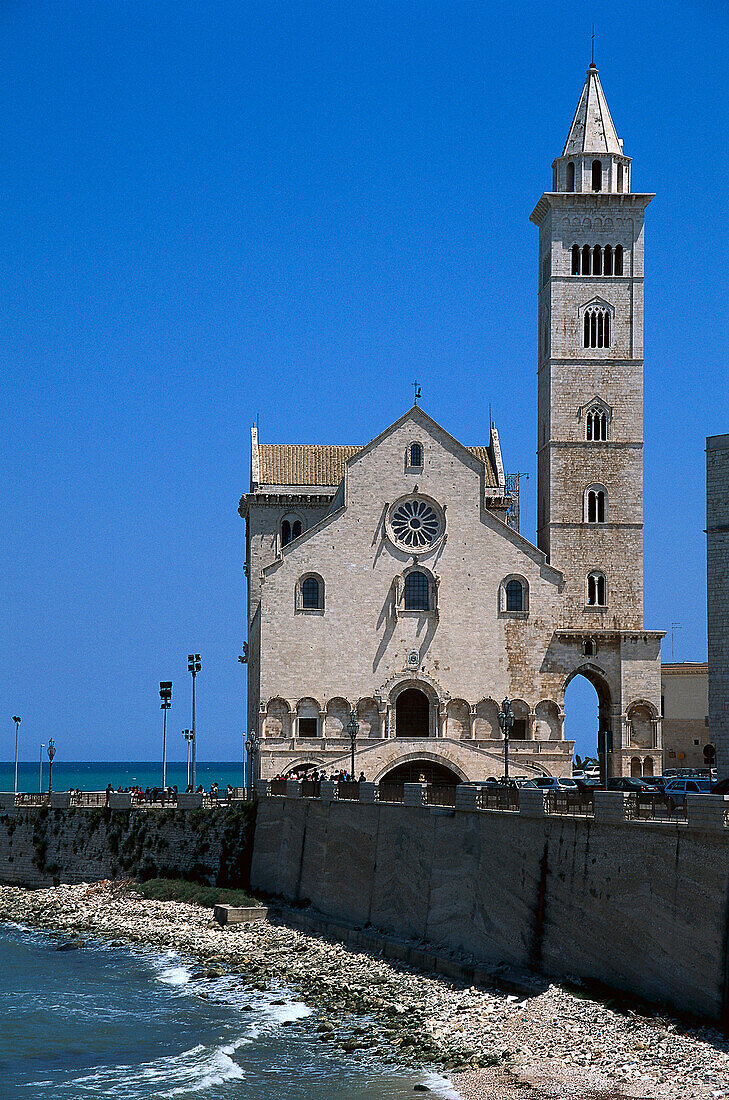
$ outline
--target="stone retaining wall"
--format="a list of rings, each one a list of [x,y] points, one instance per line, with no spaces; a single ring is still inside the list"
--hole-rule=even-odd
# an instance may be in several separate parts
[[[313,910],[353,928],[387,935],[468,957],[485,965],[504,963],[557,976],[594,980],[647,999],[727,1025],[726,995],[729,847],[721,806],[707,804],[704,822],[689,810],[689,823],[626,821],[617,805],[599,819],[547,815],[536,804],[523,813],[270,797],[259,802],[251,877],[251,887],[299,903],[310,902]]]

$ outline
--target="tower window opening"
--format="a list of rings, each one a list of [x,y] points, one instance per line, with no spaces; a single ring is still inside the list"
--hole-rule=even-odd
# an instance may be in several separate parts
[[[583,654],[586,656],[595,656],[597,651],[596,642],[592,639],[586,639],[583,643]]]
[[[607,441],[607,417],[603,408],[595,407],[588,412],[586,420],[586,440],[594,442],[603,441]]]
[[[586,499],[586,518],[587,522],[592,524],[605,522],[606,502],[606,493],[603,488],[593,487],[587,490]]]
[[[591,274],[591,250],[589,245],[585,245],[582,250],[582,269],[581,274],[586,275]]]
[[[606,607],[606,580],[603,573],[595,571],[589,574],[587,580],[587,606]]]
[[[580,250],[578,244],[573,244],[571,252],[571,273],[577,276],[580,272]]]
[[[566,189],[569,192],[574,192],[575,188],[575,164],[571,162],[567,164]]]
[[[594,192],[598,192],[602,190],[602,163],[599,159],[592,162],[592,189]]]
[[[301,521],[296,520],[292,525],[291,530],[291,534],[292,540],[298,538],[302,533],[302,525]]]
[[[593,251],[593,274],[598,275],[602,274],[602,250],[599,245],[595,245]]]
[[[622,192],[624,184],[624,168],[622,164],[618,164],[617,169],[617,188],[618,192]]]
[[[608,310],[600,307],[591,307],[585,311],[583,322],[583,347],[588,348],[606,348],[610,346],[610,314]]]
[[[615,247],[614,266],[614,274],[622,276],[623,274],[623,247],[619,245]]]
[[[613,275],[613,250],[611,245],[606,245],[604,250],[603,259],[603,275]]]
[[[281,529],[281,545],[285,546],[292,540],[291,525],[288,520],[284,520]]]
[[[411,611],[428,611],[430,608],[428,575],[416,570],[408,574],[405,579],[404,592],[404,609]]]

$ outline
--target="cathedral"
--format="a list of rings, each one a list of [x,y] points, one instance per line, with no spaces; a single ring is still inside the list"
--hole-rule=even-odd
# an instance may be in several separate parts
[[[261,738],[256,771],[264,778],[296,771],[350,769],[350,714],[357,718],[355,771],[370,780],[426,778],[453,783],[504,775],[505,745],[498,720],[503,699],[511,701],[510,774],[570,776],[574,743],[564,739],[564,692],[574,676],[586,676],[598,693],[600,738],[611,775],[660,773],[662,767],[660,633],[643,629],[642,433],[644,213],[653,196],[631,192],[631,162],[617,136],[594,62],[590,66],[563,152],[553,163],[552,190],[542,195],[530,217],[538,229],[538,510],[536,546],[515,530],[497,430],[492,426],[480,446],[464,446],[416,404],[363,447],[261,443],[252,429],[251,484],[238,509],[246,522],[248,725]]]

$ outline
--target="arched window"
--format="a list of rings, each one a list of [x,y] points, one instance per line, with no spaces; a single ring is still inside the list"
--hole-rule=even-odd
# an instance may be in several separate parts
[[[599,486],[592,486],[586,491],[585,504],[585,518],[587,523],[601,523],[605,522],[606,508],[606,493],[605,489]]]
[[[566,190],[569,192],[574,192],[575,188],[575,166],[574,162],[569,162],[567,166],[566,181]]]
[[[617,169],[617,188],[618,192],[622,192],[624,183],[624,168],[622,164],[618,164]]]
[[[523,609],[523,588],[521,582],[516,579],[510,579],[505,586],[506,598],[506,610],[513,612],[521,612]]]
[[[602,250],[599,245],[595,245],[593,251],[593,263],[592,270],[594,275],[602,275]]]
[[[604,574],[600,572],[594,571],[589,574],[587,580],[587,602],[588,606],[593,606],[602,607],[606,606],[606,582]]]
[[[578,244],[573,244],[571,252],[571,272],[574,276],[580,273],[580,250]]]
[[[613,275],[613,251],[612,246],[606,245],[604,250],[603,269],[603,273],[606,275]]]
[[[587,275],[591,274],[591,250],[589,245],[585,245],[582,250],[582,274]]]
[[[623,247],[619,245],[615,247],[614,262],[614,274],[622,276],[623,274]]]
[[[404,587],[404,611],[426,611],[430,610],[429,578],[425,573],[415,570],[406,575]]]
[[[422,446],[418,443],[413,443],[410,447],[409,462],[410,466],[416,468],[422,468],[423,464],[423,453]]]
[[[583,643],[583,654],[586,656],[595,656],[597,652],[597,647],[596,642],[592,639],[586,639]]]
[[[281,528],[281,545],[285,546],[292,540],[291,525],[288,520],[283,520]]]
[[[586,420],[586,440],[595,442],[607,440],[607,417],[605,411],[601,407],[597,406],[589,410]]]
[[[592,190],[597,192],[602,190],[602,163],[599,159],[592,162]]]
[[[301,535],[302,531],[302,525],[301,521],[297,520],[293,522],[291,529],[291,538],[293,539],[297,538]]]
[[[593,306],[585,310],[583,322],[583,345],[587,348],[606,348],[610,346],[610,313],[605,307]]]
[[[305,610],[323,610],[324,606],[324,588],[323,583],[320,578],[311,575],[304,578],[300,584],[301,604],[301,608]]]

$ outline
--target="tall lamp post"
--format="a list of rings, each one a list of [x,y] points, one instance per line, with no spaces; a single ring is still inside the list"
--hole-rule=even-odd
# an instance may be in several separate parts
[[[499,714],[499,726],[504,738],[504,772],[505,780],[509,780],[509,737],[514,724],[514,714],[512,713],[510,700],[506,697],[502,703],[502,708]]]
[[[346,728],[350,740],[351,752],[351,775],[352,781],[355,781],[355,754],[356,740],[359,729],[359,724],[357,720],[356,710],[353,708],[350,713],[349,719]]]
[[[43,756],[43,750],[45,746],[45,742],[40,744],[39,761],[39,794],[42,793],[42,778]]]
[[[187,786],[190,787],[190,749],[193,736],[189,729],[182,730],[182,732],[186,742],[187,750]]]
[[[166,743],[167,713],[171,706],[172,690],[172,681],[160,682],[159,691],[163,713],[163,743],[162,766],[162,787],[166,789]]]
[[[254,776],[254,759],[258,751],[260,744],[260,740],[256,731],[251,730],[245,743],[248,756],[249,784],[249,791],[252,791]]]
[[[188,654],[188,670],[191,674],[192,678],[192,727],[191,731],[192,737],[192,781],[193,789],[196,788],[196,731],[195,704],[195,695],[196,675],[201,669],[201,663],[200,654]]]
[[[19,726],[21,722],[20,716],[12,716],[12,720],[15,724],[15,760],[14,783],[14,792],[17,796],[18,788],[18,748]]]
[[[52,773],[53,761],[56,751],[54,739],[51,737],[48,744],[47,751],[49,759],[49,797],[52,793]]]

